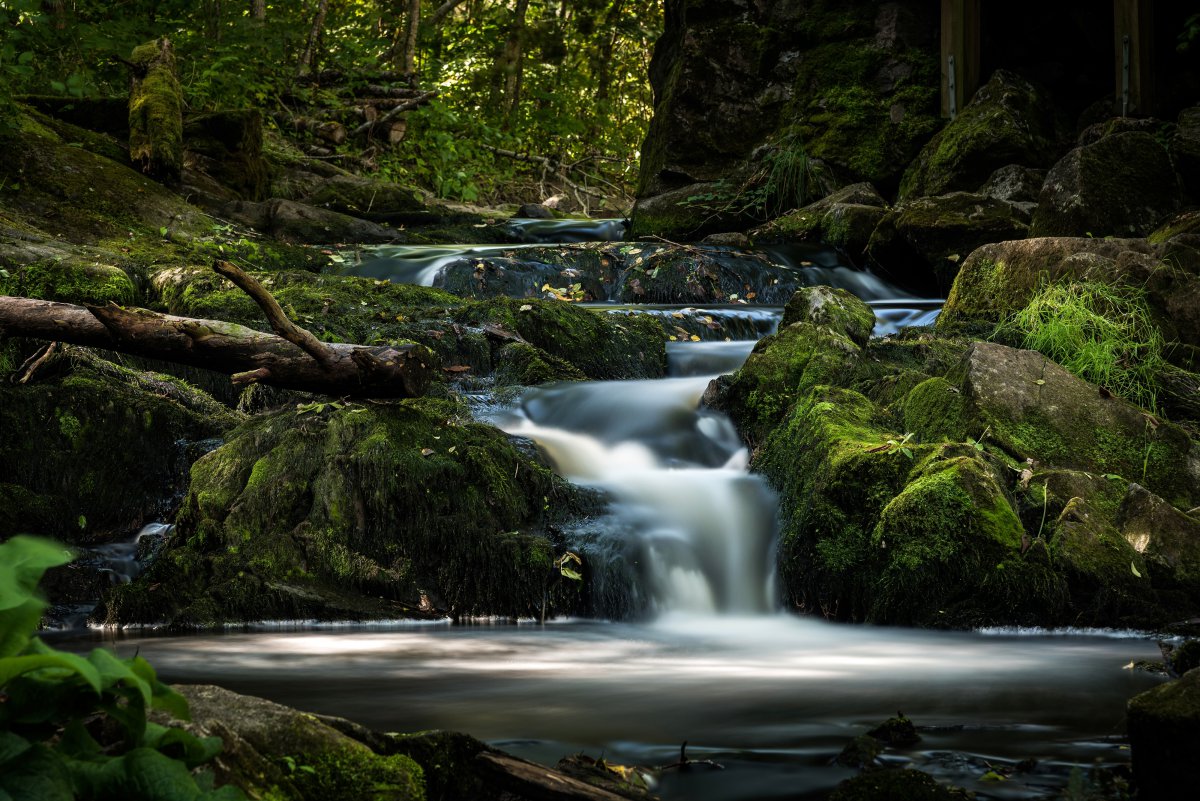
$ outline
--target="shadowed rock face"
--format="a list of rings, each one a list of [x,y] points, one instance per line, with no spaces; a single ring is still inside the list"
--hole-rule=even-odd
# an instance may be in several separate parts
[[[800,147],[810,159],[818,160],[839,184],[865,179],[893,190],[907,164],[938,127],[936,9],[925,3],[905,1],[882,4],[865,2],[807,3],[796,0],[757,4],[726,2],[687,3],[673,0],[666,5],[665,31],[656,48],[650,74],[655,93],[655,114],[642,151],[638,206],[633,217],[633,236],[651,232],[686,235],[732,221],[687,200],[694,195],[717,194],[719,204],[766,164],[770,154],[780,147]]]

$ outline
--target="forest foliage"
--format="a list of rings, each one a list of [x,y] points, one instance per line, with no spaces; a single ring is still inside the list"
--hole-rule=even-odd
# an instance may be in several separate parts
[[[570,166],[577,182],[613,197],[626,197],[636,177],[637,154],[651,113],[652,99],[646,76],[652,46],[661,26],[660,0],[233,0],[0,0],[0,101],[11,114],[13,97],[27,94],[87,98],[126,94],[130,78],[126,60],[134,46],[163,35],[173,41],[189,112],[255,106],[270,113],[293,110],[316,93],[336,91],[308,78],[327,70],[365,76],[387,73],[411,74],[414,85],[439,92],[435,101],[411,113],[403,141],[375,149],[368,163],[386,179],[418,184],[441,196],[465,201],[538,200],[533,195],[555,191],[543,179],[542,158]]]

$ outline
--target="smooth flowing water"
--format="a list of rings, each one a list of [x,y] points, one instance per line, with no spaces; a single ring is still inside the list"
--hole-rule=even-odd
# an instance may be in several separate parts
[[[520,755],[549,763],[579,750],[621,764],[666,765],[677,761],[684,740],[691,759],[713,759],[725,768],[663,772],[657,792],[665,798],[710,801],[821,797],[854,772],[831,764],[846,742],[901,709],[923,728],[921,744],[888,754],[991,798],[1046,797],[1065,784],[1073,766],[1127,761],[1120,738],[1125,700],[1161,679],[1125,668],[1134,660],[1156,658],[1156,643],[1142,636],[1092,632],[934,632],[829,624],[779,613],[772,560],[777,514],[774,495],[759,477],[747,472],[747,453],[727,417],[696,407],[711,378],[737,369],[759,338],[778,324],[780,309],[738,306],[707,309],[639,307],[657,314],[706,317],[721,325],[716,341],[670,343],[671,376],[661,380],[563,384],[531,389],[510,407],[485,409],[497,426],[537,442],[563,476],[606,492],[613,502],[607,516],[581,527],[573,547],[585,553],[603,585],[593,595],[610,600],[602,612],[630,614],[645,622],[559,621],[544,624],[402,624],[314,628],[282,623],[248,632],[186,637],[118,636],[114,644],[123,655],[140,651],[171,681],[217,683],[315,712],[345,716],[377,729],[397,731],[443,728],[466,731]],[[939,303],[914,300],[866,273],[810,260],[814,280],[846,287],[874,305],[879,336],[934,319]],[[982,782],[985,772],[1033,759],[1038,765],[1003,782]]]

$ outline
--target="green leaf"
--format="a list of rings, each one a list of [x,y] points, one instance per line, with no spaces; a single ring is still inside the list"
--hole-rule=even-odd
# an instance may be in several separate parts
[[[1131,561],[1130,565],[1131,571],[1135,577],[1142,578],[1142,574],[1138,570],[1134,562]]]
[[[88,661],[95,666],[101,677],[102,687],[106,689],[120,683],[138,692],[142,699],[143,708],[150,707],[152,699],[151,685],[132,670],[130,665],[106,650],[97,648],[89,654]]]
[[[95,668],[86,660],[76,655],[63,652],[53,651],[45,653],[0,658],[0,688],[13,679],[35,671],[48,670],[62,671],[69,675],[79,675],[98,695],[101,690],[101,678]],[[35,638],[31,643],[41,643]]]
[[[73,557],[70,550],[49,540],[23,535],[18,535],[0,544],[0,610],[18,607],[34,596],[34,590],[45,570],[68,563]]]
[[[569,579],[582,581],[582,575],[573,569],[563,566],[560,569],[561,575]]]

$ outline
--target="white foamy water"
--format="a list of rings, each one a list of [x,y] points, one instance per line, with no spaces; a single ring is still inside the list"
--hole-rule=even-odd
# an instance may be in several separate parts
[[[613,497],[611,536],[625,539],[620,549],[634,553],[654,612],[763,613],[775,608],[772,553],[775,530],[775,499],[760,477],[746,473],[748,455],[729,420],[722,415],[697,409],[700,397],[714,374],[656,380],[570,384],[531,390],[515,408],[497,414],[494,420],[504,431],[536,441],[561,475],[580,484],[605,490]],[[752,343],[690,343],[689,369],[702,370],[698,355],[711,350],[714,363],[732,369],[744,359]]]

